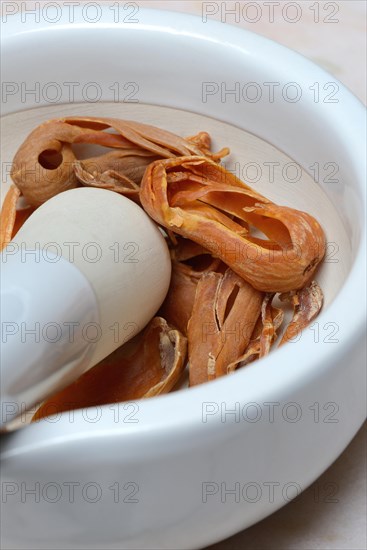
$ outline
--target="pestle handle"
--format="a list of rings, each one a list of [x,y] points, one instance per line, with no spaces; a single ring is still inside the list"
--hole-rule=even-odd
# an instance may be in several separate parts
[[[99,322],[99,315],[96,297],[87,279],[75,266],[64,259],[49,255],[47,261],[42,255],[38,258],[34,250],[23,250],[21,254],[7,256],[6,252],[2,254],[1,269],[1,341],[0,345],[1,393],[1,410],[0,427],[29,410],[60,387],[68,384],[85,371],[91,360],[95,345],[89,333]],[[23,261],[26,257],[26,269]]]

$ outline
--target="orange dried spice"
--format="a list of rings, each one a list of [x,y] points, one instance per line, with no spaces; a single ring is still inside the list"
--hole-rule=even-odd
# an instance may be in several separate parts
[[[171,252],[172,262],[172,275],[170,287],[165,301],[159,313],[188,337],[189,382],[191,386],[222,376],[258,358],[266,357],[275,342],[284,318],[284,311],[272,305],[274,294],[259,292],[238,276],[223,263],[211,256],[209,252],[190,240],[178,237]],[[295,296],[301,293],[304,305],[303,321],[296,317],[296,310],[282,341],[295,322],[301,331],[316,316],[322,306],[322,291],[314,280],[310,286],[291,296],[281,295],[283,301],[290,299],[296,300]],[[312,317],[304,312],[312,310]]]
[[[156,127],[141,123],[113,118],[81,117],[66,117],[46,121],[31,132],[18,150],[13,160],[11,175],[13,181],[21,191],[28,203],[33,206],[38,206],[60,192],[74,188],[81,184],[107,188],[132,196],[143,175],[145,168],[153,161],[160,158],[168,158],[185,155],[203,155],[217,161],[229,152],[227,148],[215,154],[210,151],[210,137],[205,131],[186,139]],[[74,145],[91,144],[115,149],[101,155],[81,160],[77,156]]]
[[[132,341],[119,348],[108,357],[63,390],[55,394],[45,401],[37,411],[33,420],[37,420],[45,416],[69,410],[118,402],[150,397],[169,392],[179,380],[185,367],[186,351],[186,339],[179,331],[168,325],[166,321],[159,317],[155,317],[149,324],[147,328]]]
[[[192,314],[188,324],[188,338],[190,370],[190,386],[196,385],[217,378],[226,374],[228,365],[239,357],[245,350],[249,342],[261,309],[263,294],[255,289],[231,270],[227,269],[224,274],[212,272],[205,273],[198,282]]]
[[[323,231],[318,222],[307,213],[275,204],[256,192],[218,164],[207,158],[190,156],[156,161],[147,167],[141,184],[140,197],[145,211],[158,223],[170,230],[196,242],[218,257],[240,276],[257,289],[266,292],[285,292],[303,288],[311,278],[325,253],[325,239]],[[254,228],[266,235],[267,239],[254,236],[251,232]]]
[[[223,265],[218,259],[213,258],[209,252],[192,241],[178,237],[174,246],[171,250],[172,272],[170,286],[165,300],[160,310],[160,314],[170,323],[178,328],[183,334],[187,336],[187,326],[192,313],[195,297],[197,285],[201,277],[206,273],[220,270]]]
[[[172,263],[172,276],[169,291],[160,312],[168,321],[179,328],[188,337],[189,382],[191,386],[225,375],[228,362],[237,358],[246,348],[260,313],[263,293],[256,290],[237,275],[222,262],[212,257],[209,252],[193,242],[179,237],[171,251]]]
[[[261,314],[258,319],[251,337],[251,339],[244,353],[227,366],[227,372],[233,372],[239,366],[243,366],[259,358],[265,357],[269,352],[277,337],[277,330],[281,327],[284,317],[284,311],[273,306],[272,302],[274,295],[270,294],[265,294],[261,307]]]
[[[20,195],[20,191],[15,185],[11,185],[6,195],[2,206],[0,222],[0,251],[11,241],[13,234],[13,229],[15,224],[16,216],[16,207],[18,199]]]
[[[171,390],[185,367],[186,335],[188,342],[190,385],[195,385],[232,372],[237,368],[268,354],[276,339],[284,317],[283,311],[271,305],[276,292],[282,292],[280,300],[293,302],[293,317],[281,340],[281,344],[294,338],[318,313],[322,305],[322,291],[312,277],[325,252],[324,234],[318,222],[307,213],[276,205],[246,185],[217,163],[229,150],[212,153],[210,136],[204,131],[185,139],[164,130],[143,124],[115,119],[84,117],[72,117],[48,121],[34,130],[19,149],[14,159],[12,174],[14,182],[5,199],[1,219],[1,245],[5,246],[34,208],[16,211],[17,200],[21,194],[35,207],[59,192],[82,184],[99,187],[124,194],[136,202],[140,201],[149,215],[166,229],[171,240],[172,277],[169,291],[158,318],[153,319],[147,329],[136,338],[134,343],[123,346],[58,394],[49,399],[36,414],[36,419],[47,415],[47,407],[56,407],[57,411],[154,395]],[[78,143],[94,143],[115,149],[103,155],[78,161],[71,145]],[[253,236],[253,228],[261,231],[268,239]],[[29,168],[36,166],[36,177]]]
[[[23,208],[18,207],[18,201],[21,195],[20,191],[13,183],[9,188],[4,200],[1,211],[0,220],[0,251],[6,247],[23,224],[33,212],[35,210],[28,205],[21,207]]]
[[[279,295],[280,301],[293,303],[293,317],[282,337],[281,341],[279,345],[282,345],[287,342],[294,340],[311,322],[318,314],[323,304],[323,293],[316,281],[312,281],[310,285],[300,290]]]

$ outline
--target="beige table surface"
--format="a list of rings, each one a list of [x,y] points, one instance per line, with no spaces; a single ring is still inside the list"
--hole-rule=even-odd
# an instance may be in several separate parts
[[[213,550],[317,550],[336,549],[363,550],[367,549],[366,520],[367,513],[366,500],[366,424],[340,457],[320,478],[295,501],[290,503],[274,514],[256,525],[209,548]],[[286,21],[281,10],[288,1],[278,0],[279,6],[274,6],[274,22],[269,21],[269,9],[264,2],[258,1],[262,16],[258,22],[250,23],[241,16],[238,24],[224,9],[236,9],[233,2],[212,2],[211,11],[218,9],[218,14],[212,15],[214,19],[226,18],[226,22],[246,28],[276,41],[301,53],[327,70],[349,88],[362,102],[366,103],[366,2],[345,0],[336,2],[319,2],[320,23],[315,22],[315,11],[309,8],[316,2],[306,0],[295,2],[301,9],[302,15],[299,21],[293,24]],[[173,1],[159,2],[138,2],[139,6],[168,9],[201,15],[206,3],[191,1]],[[336,489],[335,502],[328,502],[322,495],[329,482]],[[335,23],[323,22],[335,10],[339,10],[329,18],[339,20]],[[255,12],[248,11],[248,19],[255,18]],[[294,18],[293,12],[289,10],[289,18]],[[211,526],[202,526],[207,530]]]
[[[297,499],[261,522],[227,540],[210,547],[214,550],[322,550],[331,549],[367,550],[366,521],[367,510],[366,461],[366,424],[345,451],[321,477]],[[323,67],[349,88],[362,102],[366,103],[366,0],[344,0],[335,2],[300,0],[296,2],[279,0],[274,7],[274,21],[269,14],[269,2],[257,1],[261,9],[259,22],[250,23],[241,17],[237,23],[232,15],[226,14],[226,10],[235,9],[235,2],[210,2],[218,12],[211,17],[220,20],[222,15],[228,23],[237,25],[272,39],[299,52]],[[205,3],[194,1],[136,1],[137,6],[174,10],[202,16]],[[296,4],[302,15],[296,23],[290,23],[282,14],[284,4]],[[335,502],[328,502],[324,495],[327,482],[337,489],[334,498]],[[294,18],[294,13],[289,6],[289,19]],[[254,12],[248,11],[248,19],[254,19]],[[316,20],[317,3],[320,22]],[[337,22],[327,22],[328,17]],[[252,2],[240,2],[241,6]],[[210,530],[210,525],[202,528]]]

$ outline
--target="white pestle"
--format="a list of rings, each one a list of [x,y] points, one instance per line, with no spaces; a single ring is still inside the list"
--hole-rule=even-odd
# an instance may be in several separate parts
[[[169,252],[161,232],[140,207],[127,198],[107,190],[91,188],[79,188],[64,192],[52,198],[36,210],[1,254],[1,416],[0,427],[13,420],[74,380],[143,329],[159,308],[165,297],[170,282],[171,266]]]

